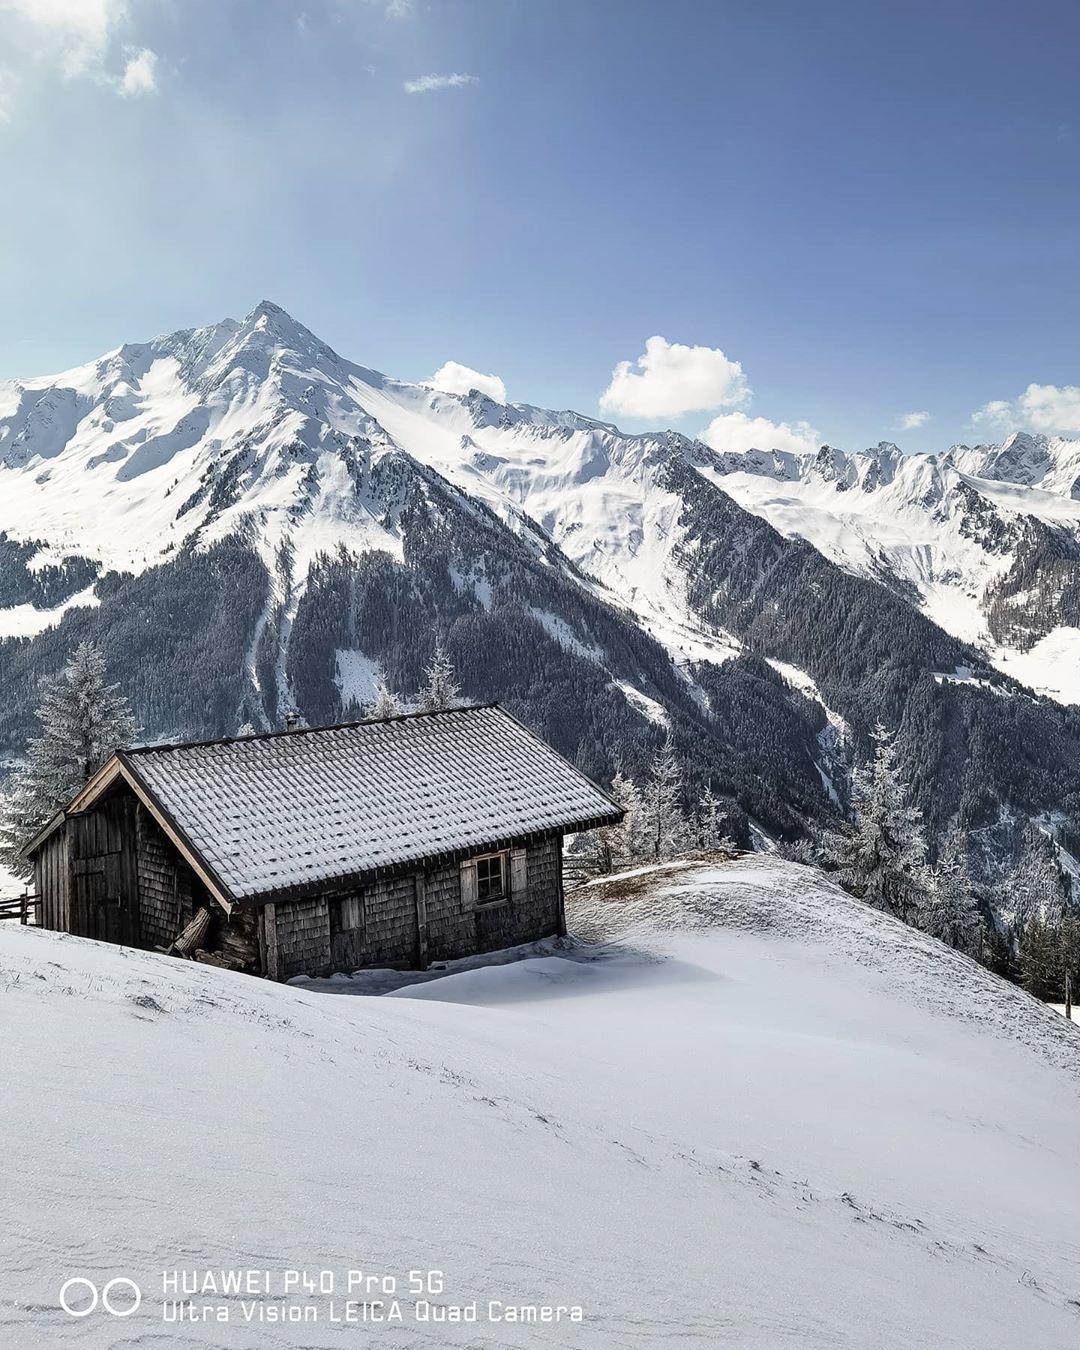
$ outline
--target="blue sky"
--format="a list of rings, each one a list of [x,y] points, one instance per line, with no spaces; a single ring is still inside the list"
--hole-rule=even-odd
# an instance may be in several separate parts
[[[995,437],[1013,427],[1080,433],[1080,94],[1075,73],[1080,11],[1074,4],[743,0],[19,0],[0,0],[0,377],[37,374],[82,362],[121,342],[246,312],[263,296],[277,301],[348,357],[404,378],[426,378],[450,360],[501,378],[511,399],[601,414],[630,428],[670,424],[722,444],[832,442],[851,449],[889,438],[912,450]]]

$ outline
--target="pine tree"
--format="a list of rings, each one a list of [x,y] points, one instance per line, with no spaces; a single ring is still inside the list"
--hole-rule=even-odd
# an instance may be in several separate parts
[[[374,719],[384,719],[399,716],[405,711],[400,699],[389,687],[384,675],[380,675],[376,682],[374,699],[365,707],[365,716]]]
[[[595,833],[600,853],[599,866],[603,872],[609,873],[629,866],[643,855],[644,811],[642,795],[636,784],[619,770],[612,781],[610,795],[625,812],[623,820],[617,824],[598,829]]]
[[[100,648],[85,642],[77,648],[60,676],[50,685],[37,712],[43,735],[29,742],[27,763],[16,777],[3,824],[0,854],[7,865],[20,876],[28,877],[31,870],[18,851],[59,808],[64,805],[115,750],[130,745],[138,729],[119,687],[107,684],[105,660]]]
[[[993,973],[1013,983],[1019,983],[1021,976],[1020,969],[1013,945],[1009,938],[991,920],[984,932],[984,938],[979,958],[982,964]]]
[[[1063,954],[1059,927],[1033,915],[1024,928],[1019,948],[1020,981],[1023,988],[1036,997],[1048,1001],[1056,1001],[1063,996],[1064,971]]]
[[[826,855],[843,887],[870,904],[907,922],[915,922],[925,905],[931,881],[926,870],[926,852],[921,812],[910,804],[910,790],[900,774],[894,742],[879,722],[873,732],[874,751],[869,762],[855,771],[853,778],[854,824],[832,834],[826,842]]]
[[[460,692],[453,665],[440,640],[437,642],[432,660],[425,670],[426,681],[420,692],[417,705],[419,710],[427,712],[444,710],[460,706]]]
[[[681,773],[670,731],[654,756],[649,780],[644,793],[644,819],[647,854],[661,861],[675,856],[687,844],[687,825],[681,809]]]
[[[1080,993],[1080,921],[1075,914],[1069,913],[1062,921],[1060,935],[1062,974],[1063,984],[1065,975],[1069,975],[1071,983],[1070,990],[1074,1003]]]
[[[1006,897],[1006,904],[1018,932],[1024,934],[1031,919],[1036,918],[1057,926],[1065,912],[1067,883],[1058,859],[1058,852],[1053,838],[1032,824],[1026,830],[1023,847],[1017,863],[1010,876]]]
[[[982,919],[973,889],[966,846],[962,834],[954,825],[947,835],[930,878],[931,882],[917,924],[926,932],[969,956],[978,956],[982,941]]]
[[[728,824],[723,800],[715,795],[710,784],[699,799],[696,821],[696,836],[699,847],[707,851],[736,852],[737,847],[728,830]]]

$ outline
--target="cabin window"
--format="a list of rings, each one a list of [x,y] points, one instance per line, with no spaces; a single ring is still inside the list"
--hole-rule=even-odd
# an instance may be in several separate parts
[[[501,852],[477,858],[476,863],[477,889],[477,903],[481,904],[494,902],[505,898],[507,894],[507,853]]]
[[[336,922],[335,931],[342,932],[357,929],[363,927],[363,895],[356,895],[340,900],[336,908]]]

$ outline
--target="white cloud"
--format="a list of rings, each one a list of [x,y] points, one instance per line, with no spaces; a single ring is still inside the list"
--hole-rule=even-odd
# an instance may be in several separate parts
[[[797,453],[817,450],[823,441],[820,433],[806,421],[775,423],[764,417],[752,416],[737,411],[715,417],[701,435],[706,444],[719,451],[741,452],[752,449],[789,451]]]
[[[925,425],[931,418],[931,414],[927,411],[915,411],[903,415],[900,419],[900,427],[905,430],[915,430]]]
[[[507,399],[505,384],[500,378],[492,374],[484,374],[455,361],[448,361],[425,382],[440,391],[465,395],[475,388],[499,403],[505,403]]]
[[[406,81],[403,86],[406,92],[410,94],[421,93],[478,84],[480,77],[470,74],[453,73],[444,75],[430,74]]]
[[[40,44],[53,49],[58,56],[65,74],[71,76],[82,74],[101,63],[107,47],[111,30],[127,14],[128,0],[0,0],[0,12],[13,13],[25,22]]]
[[[599,399],[601,409],[637,418],[676,417],[686,413],[746,403],[751,395],[741,364],[728,359],[721,349],[670,343],[660,335],[647,339],[644,353],[634,361],[622,361],[616,365],[609,385]]]
[[[107,70],[116,32],[129,18],[130,0],[0,0],[0,17],[12,15],[12,29],[4,34],[23,62],[34,61],[60,71],[65,78],[89,78],[125,97],[134,97],[152,92],[157,86],[157,55],[146,48],[124,47],[125,61],[122,72],[118,75]],[[10,87],[6,98],[0,81],[0,119],[11,112]]]
[[[1015,401],[995,400],[987,403],[971,416],[973,426],[1005,430],[1023,429],[1043,433],[1080,433],[1080,386],[1041,385],[1032,383]]]
[[[158,57],[152,50],[145,48],[128,50],[128,58],[122,75],[118,83],[118,92],[124,97],[138,97],[155,91],[157,87],[156,72]]]
[[[1014,424],[1017,420],[1017,414],[1014,405],[1005,400],[997,400],[986,403],[972,415],[970,421],[976,427],[983,426],[1004,429]]]

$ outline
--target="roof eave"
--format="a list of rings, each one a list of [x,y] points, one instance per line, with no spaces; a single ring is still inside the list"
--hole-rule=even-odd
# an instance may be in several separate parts
[[[323,893],[360,887],[375,881],[432,870],[458,862],[481,853],[523,846],[541,839],[569,834],[616,824],[624,817],[626,811],[616,807],[611,812],[554,826],[482,841],[469,846],[367,868],[238,896],[237,903],[249,907],[291,902],[315,897]]]

